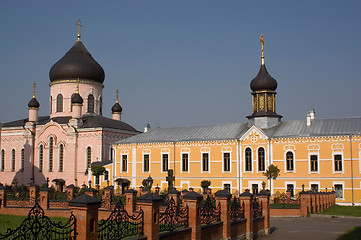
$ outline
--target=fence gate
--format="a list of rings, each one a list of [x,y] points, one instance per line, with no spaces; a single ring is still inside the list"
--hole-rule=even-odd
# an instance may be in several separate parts
[[[126,237],[143,235],[143,223],[144,213],[141,208],[135,216],[135,214],[129,215],[121,201],[119,200],[110,216],[105,220],[100,220],[98,224],[98,239],[105,240],[109,240],[122,239]]]
[[[28,216],[17,229],[8,229],[5,234],[0,234],[0,239],[5,239],[9,240],[13,239],[32,240],[39,240],[46,239],[53,240],[51,239],[62,240],[71,240],[76,239],[76,219],[72,212],[69,219],[64,225],[60,222],[57,223],[52,221],[46,216],[44,215],[44,211],[37,202],[29,212]]]

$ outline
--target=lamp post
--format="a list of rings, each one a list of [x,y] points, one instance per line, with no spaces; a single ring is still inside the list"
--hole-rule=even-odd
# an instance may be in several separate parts
[[[148,192],[151,192],[152,184],[153,184],[153,180],[151,176],[149,174],[149,176],[146,180],[147,182]]]
[[[264,180],[262,183],[262,187],[264,191],[265,190],[266,184]]]

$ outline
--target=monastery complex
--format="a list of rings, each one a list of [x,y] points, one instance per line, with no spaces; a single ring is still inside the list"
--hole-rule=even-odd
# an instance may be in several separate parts
[[[84,46],[78,29],[77,40],[73,46],[50,70],[50,79],[49,116],[38,116],[40,105],[35,96],[35,86],[33,96],[28,105],[28,118],[4,123],[1,128],[0,157],[0,175],[2,184],[43,184],[47,181],[79,186],[90,183],[96,184],[96,179],[91,174],[90,166],[98,164],[106,168],[105,174],[100,177],[100,189],[112,184],[118,194],[129,188],[139,188],[145,178],[151,176],[154,180],[153,188],[157,186],[162,190],[168,187],[166,179],[171,168],[175,178],[175,187],[179,190],[193,188],[198,192],[202,180],[210,180],[213,191],[228,188],[233,192],[243,192],[248,189],[257,194],[262,188],[262,182],[266,182],[272,193],[289,191],[295,196],[304,186],[305,190],[336,191],[337,203],[344,204],[361,204],[361,117],[352,117],[332,119],[318,119],[313,108],[303,120],[282,121],[282,116],[276,112],[276,97],[277,81],[267,72],[263,50],[263,36],[261,37],[262,53],[260,70],[254,79],[249,81],[253,110],[245,122],[199,126],[146,129],[143,134],[121,120],[122,109],[117,98],[112,109],[112,118],[102,117],[103,109],[102,104],[105,75],[103,68],[99,65]],[[263,174],[272,163],[280,169],[280,176],[275,180],[268,181]]]

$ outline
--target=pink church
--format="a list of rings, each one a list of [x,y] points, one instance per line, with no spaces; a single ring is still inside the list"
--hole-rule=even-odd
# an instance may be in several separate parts
[[[28,185],[33,183],[40,185],[46,183],[47,178],[51,181],[61,181],[66,185],[74,184],[76,186],[86,185],[91,178],[90,167],[93,162],[100,162],[104,164],[111,161],[111,147],[112,143],[139,133],[136,129],[121,120],[122,108],[118,102],[118,96],[112,109],[112,119],[102,116],[103,109],[102,103],[105,74],[103,69],[95,60],[87,50],[80,39],[80,35],[78,32],[78,39],[69,51],[57,62],[50,68],[50,116],[37,116],[40,105],[35,96],[35,83],[33,97],[28,104],[29,114],[28,118],[10,122],[3,124],[0,132],[1,140],[0,145],[0,183],[9,185],[13,183]],[[103,177],[107,177],[108,173]]]

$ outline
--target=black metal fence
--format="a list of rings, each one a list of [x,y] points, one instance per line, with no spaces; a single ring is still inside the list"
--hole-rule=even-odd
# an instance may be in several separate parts
[[[230,211],[231,221],[235,221],[246,218],[244,216],[244,203],[241,204],[239,198],[234,197],[232,201],[231,202],[230,207]]]
[[[217,205],[219,206],[215,206],[215,204],[214,199],[211,199],[208,195],[205,201],[203,201],[202,206],[200,212],[201,220],[201,224],[209,224],[211,223],[220,221],[220,215],[221,213],[220,208],[220,204]]]
[[[160,225],[160,232],[167,231],[172,231],[178,228],[187,227],[188,225],[189,214],[189,210],[188,206],[182,207],[176,205],[174,200],[172,196],[167,207],[164,212],[160,213],[159,223]]]

